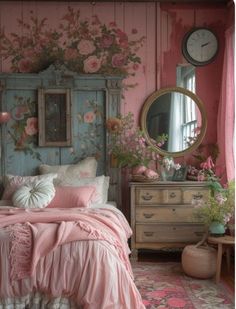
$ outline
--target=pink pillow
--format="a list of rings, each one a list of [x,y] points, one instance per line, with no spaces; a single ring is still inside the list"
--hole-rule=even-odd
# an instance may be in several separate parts
[[[55,196],[52,200],[47,207],[48,208],[64,208],[83,207],[89,207],[91,203],[96,195],[96,188],[93,186],[74,187],[70,186],[60,186],[55,188],[56,190]]]

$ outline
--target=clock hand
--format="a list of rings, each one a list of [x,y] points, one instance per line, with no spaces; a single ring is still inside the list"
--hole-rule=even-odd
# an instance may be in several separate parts
[[[202,44],[201,47],[204,47],[208,45],[209,44],[211,43],[209,42]]]

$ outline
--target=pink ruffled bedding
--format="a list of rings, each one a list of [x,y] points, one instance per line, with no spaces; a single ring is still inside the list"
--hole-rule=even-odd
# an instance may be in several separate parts
[[[113,207],[100,209],[59,209],[25,210],[9,208],[0,209],[0,308],[18,308],[10,305],[17,299],[27,299],[28,308],[37,308],[32,302],[36,292],[43,296],[46,305],[39,308],[48,308],[48,302],[62,300],[68,302],[55,308],[111,309],[141,309],[145,308],[142,302],[141,297],[133,281],[132,272],[128,257],[129,251],[127,240],[131,234],[130,228],[123,214]]]

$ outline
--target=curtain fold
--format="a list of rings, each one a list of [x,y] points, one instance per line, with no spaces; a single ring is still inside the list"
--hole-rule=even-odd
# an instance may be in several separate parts
[[[235,100],[234,65],[234,27],[232,26],[226,30],[225,35],[225,47],[223,69],[222,81],[221,90],[221,95],[219,104],[217,124],[217,141],[219,148],[220,153],[217,162],[217,171],[218,175],[222,176],[222,183],[225,183],[230,180],[235,178],[235,172],[234,149],[234,145],[235,109]]]

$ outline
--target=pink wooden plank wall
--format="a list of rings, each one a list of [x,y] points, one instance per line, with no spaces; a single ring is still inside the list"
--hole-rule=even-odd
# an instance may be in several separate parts
[[[48,21],[49,27],[56,27],[68,6],[80,9],[82,19],[86,18],[90,19],[92,15],[97,14],[100,19],[105,23],[115,21],[126,33],[130,33],[133,28],[138,29],[137,38],[146,35],[146,40],[144,46],[137,52],[142,59],[142,64],[134,77],[125,80],[127,84],[138,84],[136,87],[125,92],[122,108],[122,112],[126,113],[129,111],[133,112],[138,122],[140,110],[145,99],[154,91],[166,86],[175,86],[175,80],[176,64],[186,63],[181,52],[181,41],[185,32],[195,26],[206,26],[212,28],[217,34],[220,40],[220,51],[216,60],[211,64],[205,67],[197,68],[196,72],[197,76],[197,93],[204,102],[207,108],[208,120],[209,125],[205,140],[209,142],[216,142],[216,125],[217,109],[219,98],[222,68],[222,63],[224,42],[223,38],[225,26],[226,14],[226,8],[214,6],[213,8],[203,6],[202,8],[184,5],[161,5],[150,2],[145,3],[141,2],[134,3],[114,2],[110,3],[104,2],[95,4],[82,2],[44,2],[36,1],[24,2],[4,1],[0,3],[0,25],[5,28],[6,33],[23,31],[18,26],[16,20],[22,17],[25,21],[29,21],[29,14],[31,10],[35,12],[39,18],[47,17]],[[0,69],[5,72],[9,70],[9,63],[5,61],[0,63]]]
[[[122,107],[122,113],[133,112],[138,123],[141,108],[144,101],[152,92],[162,87],[171,86],[176,86],[176,66],[186,62],[182,55],[181,48],[181,42],[184,34],[194,26],[204,26],[212,28],[216,33],[219,39],[220,47],[219,54],[214,62],[206,66],[196,68],[196,74],[197,94],[205,104],[207,112],[208,124],[208,128],[204,142],[212,143],[216,141],[216,130],[217,112],[219,100],[223,59],[224,43],[224,32],[227,20],[227,8],[215,5],[208,7],[204,5],[200,7],[189,5],[160,4],[151,2],[144,3],[140,2],[135,3],[113,2],[96,3],[66,2],[42,2],[38,1],[22,2],[14,2],[0,1],[0,25],[5,28],[6,33],[23,31],[17,25],[16,19],[22,17],[25,21],[29,21],[29,14],[31,10],[35,11],[38,17],[42,18],[47,17],[49,26],[54,28],[58,25],[60,17],[62,17],[68,5],[81,10],[81,18],[86,18],[90,19],[92,15],[97,14],[100,20],[106,23],[115,21],[122,30],[129,34],[134,27],[138,30],[137,38],[146,35],[146,40],[144,45],[138,54],[142,59],[142,64],[134,77],[130,77],[126,82],[128,84],[133,83],[137,83],[136,87],[125,92]],[[127,186],[123,183],[124,202],[123,210],[129,218],[129,199]],[[9,62],[0,62],[0,70],[9,72]]]

